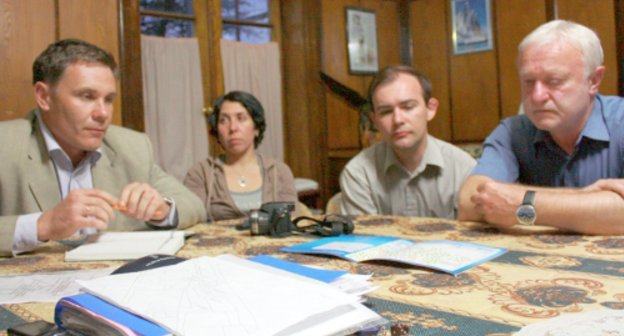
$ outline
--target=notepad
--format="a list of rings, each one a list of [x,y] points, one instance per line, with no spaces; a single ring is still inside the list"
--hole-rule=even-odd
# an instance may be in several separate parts
[[[344,235],[337,237],[330,237],[288,247],[282,248],[282,251],[298,253],[319,254],[336,256],[350,261],[359,262],[373,260],[385,260],[425,267],[449,273],[454,275],[494,258],[506,252],[506,249],[472,243],[442,240],[416,242],[398,238],[378,236]]]
[[[86,243],[70,251],[66,252],[65,257],[65,261],[87,261],[110,260],[128,260],[135,259],[152,254],[175,254],[184,244],[185,235],[184,231],[168,230],[170,231],[151,231],[129,232],[104,232],[94,237],[90,237]]]

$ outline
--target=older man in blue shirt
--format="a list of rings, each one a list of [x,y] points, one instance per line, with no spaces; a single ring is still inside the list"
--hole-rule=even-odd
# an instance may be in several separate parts
[[[590,234],[624,234],[624,98],[598,95],[598,88],[604,75],[603,54],[598,37],[588,28],[572,22],[557,20],[542,25],[524,39],[519,47],[518,67],[522,86],[523,107],[526,114],[503,120],[484,143],[484,153],[477,166],[461,188],[459,203],[459,220],[485,221],[500,227],[540,224]]]

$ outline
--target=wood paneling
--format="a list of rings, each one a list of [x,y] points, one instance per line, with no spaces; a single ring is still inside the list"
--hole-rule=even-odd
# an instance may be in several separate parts
[[[25,115],[36,106],[33,94],[32,77],[32,64],[35,58],[51,43],[55,41],[54,0],[0,0],[0,114],[0,120],[19,118]]]
[[[616,62],[620,69],[614,70],[618,71],[618,83],[618,91],[620,96],[624,96],[624,0],[615,0],[616,31],[616,59],[620,61]]]
[[[326,88],[325,95],[328,118],[328,126],[327,124],[329,150],[336,149],[360,148],[359,137],[359,114],[358,110],[352,107],[341,97],[332,92]]]
[[[346,6],[359,7],[359,2],[355,0],[321,0],[322,15],[321,66],[322,71],[336,80],[363,95],[365,91],[365,83],[362,76],[350,75],[348,71],[348,65],[346,35],[346,15],[345,10]],[[329,149],[359,148],[359,130],[358,125],[359,111],[349,105],[339,97],[331,94],[326,90],[324,95],[327,117],[327,132],[328,136],[327,143]]]
[[[481,141],[492,131],[499,121],[499,91],[495,51],[483,51],[485,52],[472,53],[452,56],[450,68],[451,76],[451,96],[453,141]]]
[[[346,36],[346,20],[345,7],[349,6],[358,7],[360,3],[356,0],[321,0],[321,10],[322,37],[321,44],[322,62],[321,67],[322,71],[337,80],[362,94],[364,93],[364,84],[360,76],[353,76],[348,73],[348,66]]]
[[[613,0],[594,0],[590,1],[582,0],[558,0],[557,5],[559,18],[564,19],[571,20],[587,26],[595,31],[598,35],[601,41],[605,57],[606,73],[601,85],[600,90],[601,94],[618,95],[618,69],[616,40],[615,7]]]
[[[121,95],[127,97],[132,97],[132,99],[122,99],[121,103],[122,107],[122,126],[142,132],[145,130],[145,125],[143,95],[141,50],[139,1],[133,0],[119,0],[119,5],[120,9],[119,13],[121,26],[123,30],[119,35],[120,41],[119,47],[120,51],[119,63],[120,67],[120,77]]]
[[[321,42],[322,58],[322,71],[366,98],[368,85],[372,79],[372,75],[354,75],[349,73],[348,66],[346,26],[346,7],[352,7],[361,8],[373,11],[376,16],[377,39],[378,49],[378,64],[380,68],[388,65],[400,63],[400,34],[399,1],[359,0],[322,0],[322,38]],[[341,98],[327,90],[325,96],[325,100],[327,115],[328,149],[355,149],[360,148],[359,133],[359,111]]]
[[[400,41],[401,31],[399,13],[399,1],[362,0],[361,7],[374,11],[376,15],[376,20],[379,68],[381,69],[389,65],[401,64],[401,45]],[[369,86],[373,76],[363,76],[364,83],[363,86],[363,95],[366,96]]]
[[[412,54],[414,67],[423,73],[431,80],[433,88],[433,95],[441,102],[436,116],[428,125],[428,129],[431,134],[437,137],[448,141],[452,140],[451,126],[449,68],[449,44],[448,39],[450,35],[448,28],[447,17],[448,5],[447,1],[429,0],[411,2],[409,11],[413,50]],[[434,20],[430,18],[439,18]]]
[[[73,38],[77,38],[85,40],[98,46],[112,53],[118,62],[120,60],[119,53],[119,39],[118,4],[117,0],[88,1],[78,0],[58,0],[59,6],[58,29],[59,34],[58,39]],[[113,124],[122,125],[121,110],[121,106],[122,94],[119,94],[115,102],[115,111],[113,117]],[[118,91],[121,92],[121,88],[118,84]]]
[[[327,199],[328,193],[328,172],[326,121],[325,107],[319,73],[321,67],[320,50],[320,19],[318,15],[310,15],[310,13],[321,13],[320,3],[316,1],[298,0],[281,0],[282,18],[282,60],[284,84],[286,88],[284,117],[285,127],[286,161],[292,169],[295,176],[312,178],[320,183],[322,199]]]
[[[498,68],[500,84],[501,110],[501,117],[504,118],[517,114],[521,101],[521,90],[516,60],[517,56],[518,45],[527,34],[543,23],[547,21],[547,17],[546,6],[543,0],[505,0],[507,1],[497,1],[495,11],[496,19],[496,42],[498,53]],[[527,6],[531,8],[531,11],[526,11]]]

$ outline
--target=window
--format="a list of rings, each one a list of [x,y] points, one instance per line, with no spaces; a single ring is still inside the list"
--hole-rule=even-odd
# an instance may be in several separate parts
[[[229,40],[251,43],[263,43],[270,42],[273,26],[270,19],[269,0],[222,0],[222,15],[223,23],[222,27],[223,31],[222,38]]]
[[[142,34],[166,37],[191,37],[195,36],[195,29],[194,25],[195,17],[193,9],[193,0],[140,0],[140,12],[141,16],[140,23]]]

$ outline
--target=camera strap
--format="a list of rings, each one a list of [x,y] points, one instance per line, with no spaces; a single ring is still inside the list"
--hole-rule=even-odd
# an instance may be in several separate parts
[[[351,234],[354,229],[354,224],[348,217],[335,214],[331,214],[326,216],[321,220],[305,216],[300,216],[293,220],[294,230],[301,233],[305,233],[317,235],[324,237],[338,236],[344,234]],[[304,226],[299,226],[298,223],[303,220],[308,220],[315,223],[315,224]]]

